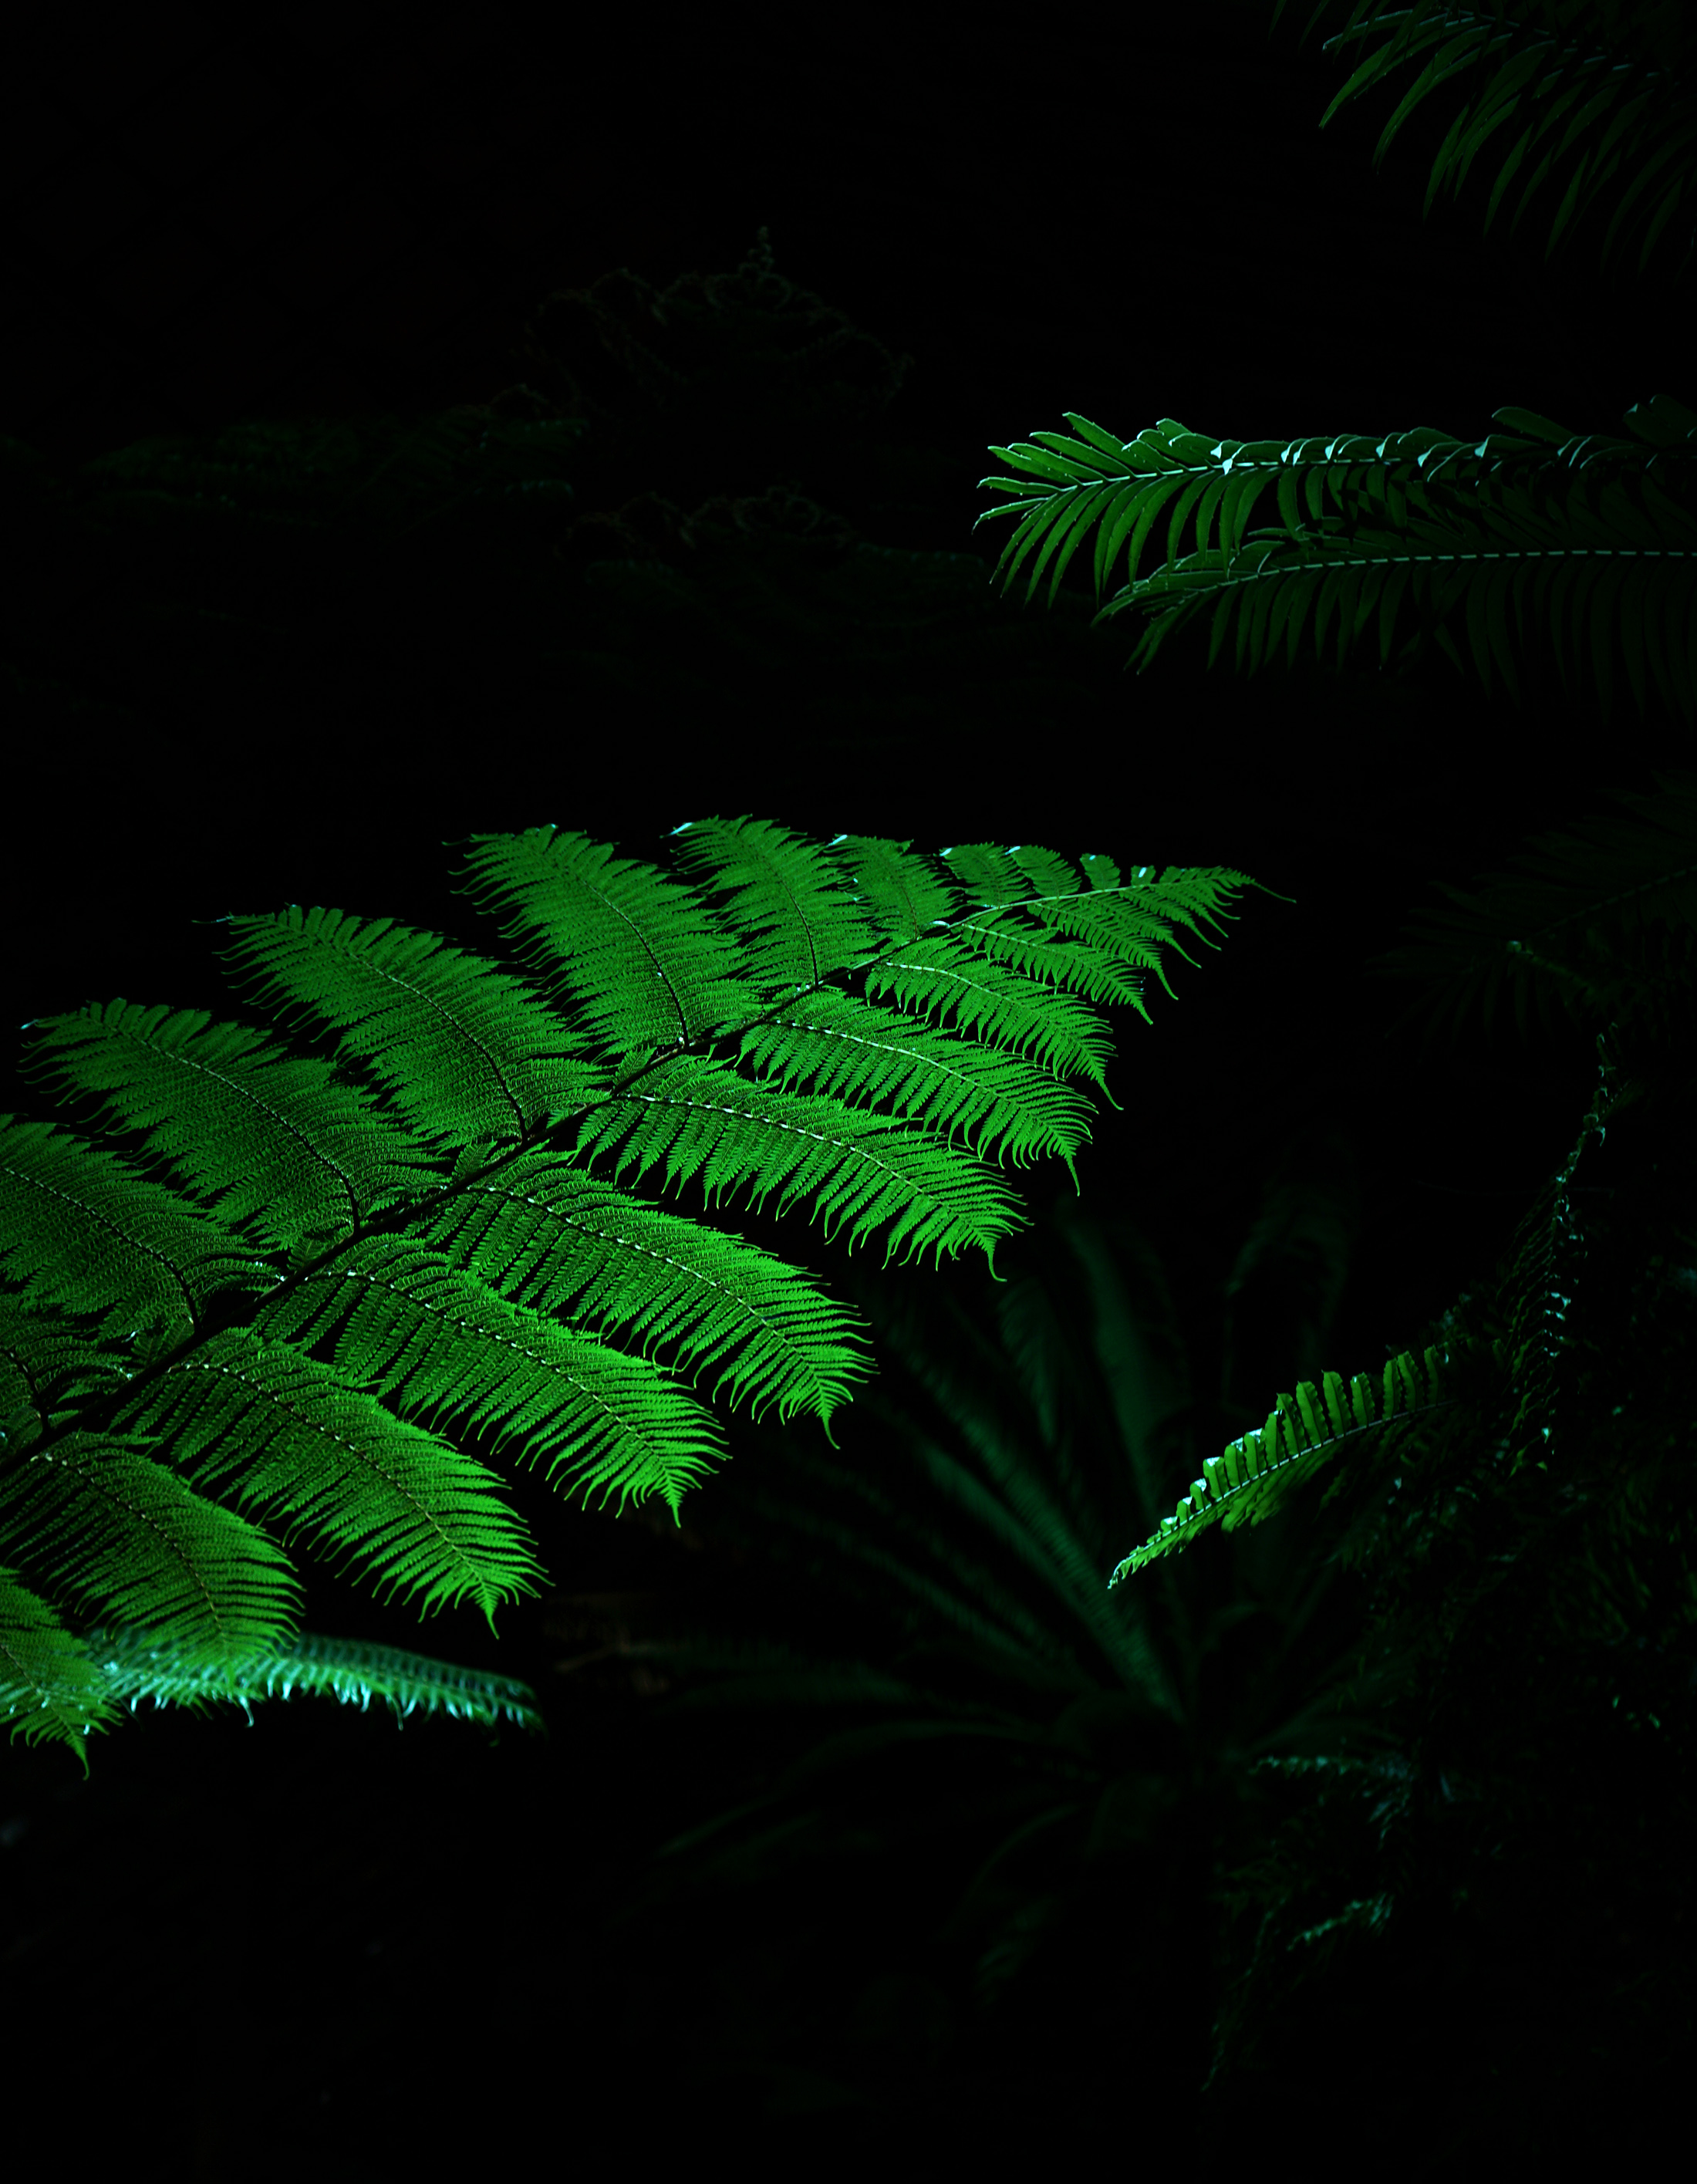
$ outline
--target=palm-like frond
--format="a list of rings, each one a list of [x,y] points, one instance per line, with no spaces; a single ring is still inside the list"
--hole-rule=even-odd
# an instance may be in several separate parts
[[[1605,716],[1620,656],[1641,711],[1652,682],[1663,704],[1689,720],[1697,706],[1697,415],[1663,396],[1627,413],[1636,440],[1575,434],[1533,413],[1506,408],[1494,414],[1506,430],[1472,443],[1425,428],[1380,438],[1348,434],[1288,443],[1211,441],[1168,418],[1127,442],[1069,412],[1076,437],[1049,433],[993,452],[1026,476],[985,477],[982,486],[1019,497],[980,515],[1019,517],[997,568],[1008,584],[1033,554],[1027,599],[1051,564],[1050,603],[1075,553],[1093,534],[1098,599],[1123,550],[1129,579],[1099,610],[1098,620],[1133,609],[1149,620],[1128,665],[1145,666],[1173,630],[1211,607],[1210,666],[1235,626],[1237,664],[1257,666],[1282,644],[1293,662],[1311,619],[1312,645],[1321,655],[1333,630],[1338,666],[1371,631],[1382,663],[1390,662],[1405,606],[1414,624],[1399,657],[1428,637],[1461,668],[1459,632],[1487,689],[1495,670],[1518,699],[1515,645],[1544,630],[1564,680],[1587,654]],[[1164,521],[1164,566],[1140,577],[1140,557]],[[1251,515],[1271,488],[1279,523],[1251,531]]]
[[[854,1245],[882,1231],[888,1254],[989,1252],[1023,1220],[999,1163],[1077,1152],[1090,1112],[1069,1077],[1104,1089],[1104,1002],[1137,1005],[1166,948],[1219,923],[1246,878],[1227,871],[1121,872],[1110,860],[974,844],[931,859],[881,838],[812,842],[765,822],[713,820],[680,831],[670,872],[553,827],[473,839],[464,888],[519,941],[524,975],[421,932],[321,908],[223,920],[232,983],[278,1020],[333,1047],[315,1056],[253,1027],[119,1000],[38,1024],[25,1071],[128,1141],[121,1150],[25,1117],[0,1126],[0,1527],[17,1656],[11,1717],[41,1735],[107,1718],[124,1677],[64,1637],[73,1626],[135,1632],[156,1694],[313,1686],[293,1629],[298,1589],[286,1548],[298,1540],[426,1612],[464,1600],[486,1613],[537,1589],[538,1557],[469,1435],[583,1495],[679,1502],[725,1455],[722,1425],[692,1385],[826,1422],[867,1371],[860,1325],[807,1275],[729,1229],[720,1208],[795,1203]],[[636,1196],[643,1179],[673,1195],[698,1185],[707,1220]]]
[[[1545,259],[1589,209],[1615,203],[1600,253],[1605,263],[1617,238],[1641,236],[1637,264],[1642,272],[1665,231],[1683,243],[1679,271],[1689,270],[1697,235],[1690,222],[1697,164],[1697,98],[1692,93],[1689,25],[1666,0],[1519,0],[1516,6],[1460,7],[1425,0],[1395,8],[1389,0],[1355,0],[1344,25],[1325,43],[1349,57],[1379,31],[1390,31],[1358,65],[1321,117],[1323,127],[1344,104],[1426,56],[1384,127],[1374,153],[1376,166],[1415,109],[1444,86],[1458,84],[1467,92],[1432,164],[1425,209],[1447,181],[1455,197],[1493,137],[1502,154],[1484,216],[1487,231],[1511,184],[1525,177],[1510,225],[1511,234],[1544,184],[1561,189],[1545,244]],[[1335,2],[1322,0],[1305,25],[1305,38]],[[1287,0],[1275,0],[1274,25],[1283,14]]]

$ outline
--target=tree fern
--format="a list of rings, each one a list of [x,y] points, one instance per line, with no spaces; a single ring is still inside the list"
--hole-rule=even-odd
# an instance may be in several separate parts
[[[1426,210],[1446,181],[1455,197],[1493,137],[1501,157],[1484,215],[1487,230],[1513,183],[1522,184],[1510,224],[1511,235],[1544,185],[1561,190],[1545,243],[1546,259],[1590,209],[1614,207],[1600,248],[1604,262],[1618,239],[1641,236],[1637,264],[1641,273],[1665,233],[1684,245],[1678,271],[1689,270],[1696,232],[1689,222],[1697,157],[1697,103],[1692,96],[1690,24],[1678,0],[1502,0],[1489,8],[1457,7],[1422,0],[1394,9],[1386,0],[1355,0],[1344,25],[1325,42],[1350,60],[1383,28],[1392,31],[1355,68],[1322,117],[1322,127],[1342,107],[1424,54],[1424,64],[1386,123],[1374,154],[1376,166],[1415,109],[1441,87],[1457,83],[1467,94],[1432,164]],[[1305,25],[1305,39],[1324,15],[1338,10],[1322,0]],[[1287,0],[1275,0],[1273,24],[1283,15]]]
[[[1576,675],[1585,655],[1605,716],[1621,660],[1640,711],[1653,685],[1664,705],[1690,720],[1697,697],[1697,415],[1664,395],[1627,413],[1634,440],[1573,433],[1526,410],[1495,411],[1504,431],[1472,443],[1427,428],[1379,437],[1342,433],[1289,443],[1212,441],[1166,418],[1128,442],[1068,411],[1076,437],[1049,433],[992,452],[1026,476],[985,477],[982,486],[1020,497],[979,517],[1018,516],[998,567],[1009,583],[1033,554],[1027,599],[1049,568],[1051,604],[1075,553],[1093,535],[1093,582],[1099,599],[1123,550],[1128,578],[1096,618],[1135,610],[1147,624],[1128,664],[1145,666],[1171,632],[1211,608],[1210,665],[1234,629],[1237,664],[1258,666],[1282,644],[1293,662],[1307,632],[1321,658],[1331,638],[1340,668],[1363,638],[1376,638],[1381,666],[1407,657],[1428,637],[1461,669],[1461,644],[1488,690],[1494,671],[1519,699],[1516,650],[1544,638],[1564,680]],[[1141,555],[1164,520],[1164,563],[1140,577]],[[1250,530],[1251,515],[1271,488],[1279,521]]]
[[[710,1209],[797,1205],[852,1246],[882,1233],[887,1257],[985,1251],[1022,1223],[1004,1169],[1082,1145],[1090,1110],[1068,1078],[1105,1089],[1103,1003],[1145,1009],[1141,986],[1181,933],[1207,938],[1248,879],[1232,871],[1122,872],[1107,858],[976,844],[930,857],[873,837],[814,843],[765,822],[714,820],[677,830],[672,872],[554,827],[472,838],[461,887],[513,941],[523,972],[396,923],[320,909],[227,917],[223,952],[236,990],[331,1053],[289,1047],[279,1033],[120,999],[35,1025],[25,1076],[86,1109],[127,1146],[97,1145],[64,1125],[14,1116],[0,1125],[1,1553],[8,1567],[6,1708],[15,1725],[79,1742],[126,1691],[170,1698],[365,1684],[398,1703],[446,1703],[443,1670],[372,1657],[344,1669],[300,1648],[293,1540],[427,1613],[452,1602],[495,1608],[537,1589],[538,1556],[469,1435],[586,1497],[679,1503],[726,1453],[712,1395],[828,1421],[868,1368],[860,1327],[813,1279],[730,1228],[636,1195],[697,1186]],[[460,1678],[461,1710],[524,1712],[522,1698]]]

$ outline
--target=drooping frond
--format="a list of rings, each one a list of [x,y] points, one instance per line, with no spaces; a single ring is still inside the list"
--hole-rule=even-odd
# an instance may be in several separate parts
[[[1282,644],[1294,662],[1311,614],[1312,644],[1321,655],[1334,629],[1338,665],[1372,632],[1382,664],[1390,661],[1405,604],[1415,625],[1402,655],[1428,635],[1460,668],[1462,643],[1488,689],[1495,670],[1518,700],[1515,646],[1544,631],[1564,680],[1587,654],[1605,716],[1620,658],[1641,711],[1651,682],[1668,709],[1697,718],[1697,415],[1664,396],[1627,412],[1635,441],[1573,433],[1529,412],[1505,408],[1494,414],[1510,430],[1471,443],[1426,428],[1381,438],[1347,434],[1282,443],[1210,441],[1169,419],[1126,443],[1071,412],[1077,437],[1049,433],[993,452],[1027,476],[983,478],[985,488],[1022,496],[979,517],[1019,516],[999,566],[1009,582],[1034,552],[1027,599],[1051,563],[1050,602],[1077,548],[1093,533],[1097,596],[1124,549],[1129,579],[1099,610],[1098,620],[1136,609],[1148,623],[1128,665],[1145,665],[1171,632],[1211,607],[1210,665],[1235,624],[1237,664],[1257,666]],[[1164,517],[1164,566],[1139,577],[1140,556]],[[1279,522],[1251,531],[1250,516],[1271,488]]]
[[[529,1687],[518,1680],[488,1671],[473,1670],[385,1646],[311,1634],[227,1668],[186,1670],[172,1652],[150,1644],[147,1633],[93,1632],[85,1646],[108,1698],[134,1709],[140,1700],[151,1697],[157,1705],[231,1703],[248,1710],[261,1699],[316,1694],[367,1709],[374,1698],[390,1706],[398,1719],[437,1713],[497,1727],[503,1719],[536,1732],[545,1729]]]
[[[1105,1091],[1104,1005],[1143,1006],[1143,983],[1189,934],[1213,942],[1247,878],[976,844],[930,858],[876,837],[815,842],[764,822],[708,820],[676,832],[670,871],[551,827],[472,840],[465,889],[520,942],[522,972],[396,922],[300,906],[220,921],[231,983],[285,1028],[271,1031],[120,999],[37,1023],[23,1065],[32,1084],[83,1108],[122,1150],[35,1120],[0,1118],[0,1552],[17,1574],[14,1718],[79,1737],[122,1679],[53,1692],[53,1651],[93,1630],[130,1632],[155,1696],[311,1687],[288,1549],[297,1542],[422,1613],[465,1602],[485,1613],[537,1590],[542,1566],[487,1458],[540,1465],[555,1488],[620,1506],[659,1494],[673,1510],[725,1456],[722,1424],[695,1389],[828,1421],[868,1369],[861,1326],[804,1273],[732,1230],[732,1209],[797,1204],[853,1245],[882,1231],[887,1254],[987,1252],[1023,1223],[1003,1163],[1073,1157],[1089,1136],[1086,1084]],[[652,1199],[698,1192],[694,1215]],[[328,1052],[295,1051],[286,1032],[309,1034]]]
[[[1659,776],[1655,795],[1621,794],[1630,816],[1589,820],[1528,845],[1509,872],[1472,889],[1437,883],[1454,907],[1422,909],[1410,925],[1417,938],[1377,959],[1374,967],[1383,978],[1420,980],[1427,990],[1409,1015],[1422,1014],[1429,1032],[1445,1018],[1456,1031],[1477,1001],[1487,1028],[1511,1000],[1516,1029],[1524,1032],[1533,1006],[1546,1023],[1555,1005],[1581,1027],[1600,1033],[1616,1022],[1672,1032],[1689,1017],[1692,948],[1697,935],[1697,779]]]
[[[1354,0],[1346,23],[1324,45],[1352,59],[1375,32],[1389,31],[1356,66],[1321,118],[1322,128],[1344,104],[1424,56],[1423,64],[1385,125],[1373,156],[1376,167],[1415,109],[1442,87],[1457,86],[1464,97],[1430,170],[1426,211],[1445,181],[1457,198],[1471,169],[1494,138],[1501,158],[1484,215],[1487,231],[1511,184],[1522,183],[1509,228],[1511,234],[1544,185],[1560,191],[1544,256],[1594,207],[1615,206],[1601,245],[1603,263],[1619,237],[1640,237],[1637,268],[1642,272],[1665,231],[1681,248],[1679,271],[1689,270],[1697,231],[1691,221],[1697,181],[1697,99],[1692,87],[1693,42],[1680,7],[1655,0],[1522,0],[1510,7],[1460,7],[1425,0],[1395,8],[1389,0]],[[1306,35],[1342,0],[1321,0],[1303,31]],[[1282,16],[1287,0],[1276,0],[1273,23]]]
[[[1109,1580],[1110,1586],[1158,1557],[1186,1546],[1217,1521],[1225,1531],[1264,1520],[1349,1440],[1402,1418],[1441,1407],[1447,1402],[1443,1369],[1449,1360],[1434,1347],[1427,1347],[1420,1362],[1405,1351],[1386,1363],[1381,1388],[1369,1373],[1356,1374],[1348,1384],[1337,1373],[1326,1373],[1320,1384],[1301,1381],[1294,1396],[1282,1392],[1264,1427],[1228,1445],[1220,1456],[1205,1460],[1201,1476],[1154,1535],[1119,1564]]]
[[[214,1702],[239,1705],[247,1712],[261,1699],[317,1693],[366,1708],[374,1697],[387,1703],[398,1717],[438,1713],[497,1726],[504,1719],[533,1731],[544,1729],[529,1688],[514,1678],[458,1667],[368,1642],[305,1635],[237,1658],[192,1662],[176,1646],[163,1646],[145,1630],[94,1630],[78,1637],[10,1571],[0,1570],[0,1719],[28,1742],[49,1738],[69,1744],[86,1768],[86,1735],[111,1728],[144,1698],[201,1709]]]

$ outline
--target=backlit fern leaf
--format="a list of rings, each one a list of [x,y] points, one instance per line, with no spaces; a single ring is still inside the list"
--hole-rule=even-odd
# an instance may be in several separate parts
[[[985,1251],[1024,1223],[999,1163],[1073,1154],[1088,1139],[1089,1106],[1068,1078],[1102,1088],[1109,1045],[1092,1003],[1133,1001],[1180,934],[1217,927],[1247,878],[979,845],[932,859],[872,837],[815,842],[763,822],[712,820],[678,830],[670,872],[554,827],[473,838],[464,889],[519,942],[522,974],[426,933],[321,908],[225,918],[222,954],[243,997],[334,1050],[311,1056],[254,1027],[120,999],[36,1024],[25,1072],[119,1136],[121,1150],[30,1118],[0,1117],[0,1552],[6,1559],[0,1705],[25,1733],[81,1738],[142,1691],[166,1702],[311,1688],[525,1719],[521,1700],[408,1655],[361,1667],[296,1630],[295,1541],[425,1612],[465,1602],[485,1613],[538,1589],[541,1562],[478,1446],[587,1497],[680,1502],[725,1456],[721,1421],[695,1388],[828,1421],[868,1370],[860,1323],[798,1269],[729,1229],[725,1208],[798,1205],[853,1245],[882,1231],[887,1256]],[[644,1179],[670,1195],[699,1190],[706,1218],[635,1195]]]

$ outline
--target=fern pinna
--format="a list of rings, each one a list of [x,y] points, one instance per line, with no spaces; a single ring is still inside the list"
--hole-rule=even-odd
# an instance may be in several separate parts
[[[1248,878],[1231,870],[1121,870],[1106,857],[975,844],[932,857],[880,838],[811,841],[767,822],[713,820],[678,828],[671,872],[556,827],[472,838],[459,887],[502,924],[529,977],[420,930],[321,908],[228,917],[223,955],[238,993],[333,1048],[314,1055],[248,1025],[120,1000],[41,1022],[22,1064],[31,1082],[87,1102],[127,1150],[21,1116],[0,1118],[0,1707],[24,1735],[83,1741],[141,1692],[191,1702],[300,1687],[529,1719],[521,1687],[298,1634],[295,1539],[421,1612],[469,1602],[485,1612],[537,1590],[542,1566],[494,1472],[450,1437],[455,1424],[587,1498],[679,1502],[725,1453],[721,1426],[698,1384],[734,1403],[828,1419],[870,1368],[860,1325],[812,1278],[741,1234],[637,1195],[698,1184],[709,1207],[798,1203],[852,1246],[880,1231],[888,1256],[985,1251],[1023,1223],[1004,1166],[1077,1153],[1111,1053],[1104,1008],[1145,1009],[1142,988],[1181,930],[1205,939]]]

